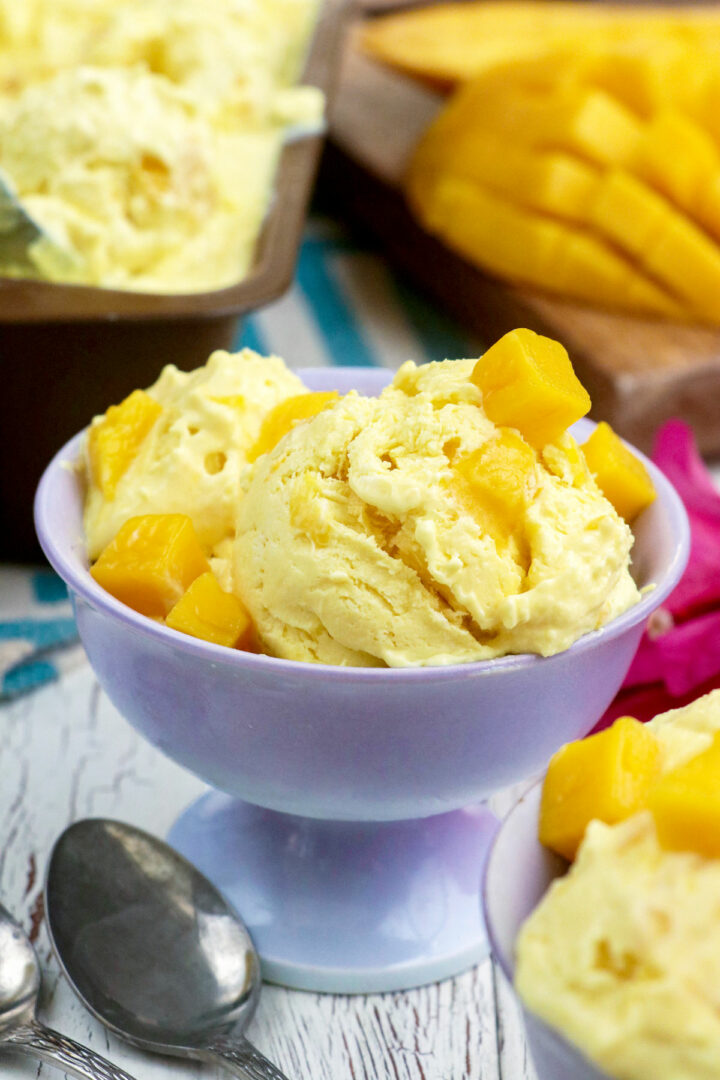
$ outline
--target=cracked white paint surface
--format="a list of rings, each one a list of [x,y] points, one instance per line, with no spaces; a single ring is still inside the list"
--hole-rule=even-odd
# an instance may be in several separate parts
[[[53,685],[0,708],[0,898],[33,935],[45,973],[40,1018],[63,1032],[95,1048],[141,1080],[180,1078],[216,1080],[229,1074],[202,1065],[155,1057],[130,1048],[105,1031],[81,1006],[58,971],[47,937],[41,902],[44,869],[54,839],[70,821],[87,816],[117,817],[163,836],[180,810],[205,789],[195,777],[160,754],[125,723],[98,687],[87,664]],[[248,1037],[293,1080],[534,1080],[514,1004],[500,976],[488,962],[457,978],[403,993],[357,996],[321,995],[266,986]],[[62,1075],[25,1057],[0,1056],[0,1076],[5,1080]]]

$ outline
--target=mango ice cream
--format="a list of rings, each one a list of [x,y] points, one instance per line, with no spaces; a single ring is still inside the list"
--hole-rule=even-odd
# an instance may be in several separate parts
[[[28,250],[35,275],[47,280],[159,293],[205,291],[229,286],[244,277],[252,265],[259,231],[269,203],[277,165],[288,128],[319,131],[324,102],[319,89],[296,84],[317,9],[313,0],[137,0],[117,5],[106,0],[35,0],[22,5],[0,2],[0,167],[4,181],[47,235]],[[14,265],[0,247],[0,273],[28,276],[27,264]]]
[[[693,850],[668,850],[659,837],[654,811],[647,808],[612,826],[595,819],[588,826],[575,863],[565,877],[556,880],[523,927],[517,941],[516,986],[529,1009],[561,1032],[611,1076],[626,1080],[715,1080],[720,1056],[720,861]],[[661,782],[709,753],[720,730],[720,691],[714,691],[690,705],[658,716],[646,726],[661,744]],[[696,845],[700,828],[690,840]]]
[[[112,487],[104,482],[93,462],[96,433],[114,422],[112,411],[94,420],[86,446],[89,455],[85,467],[88,478],[84,523],[89,557],[94,560],[130,517],[148,513],[162,514],[181,513],[189,516],[199,539],[210,554],[233,537],[240,472],[246,466],[249,450],[256,443],[264,416],[281,401],[303,391],[303,384],[278,357],[262,357],[248,349],[235,354],[219,351],[212,354],[205,365],[187,374],[168,364],[145,395],[155,407],[150,424],[138,447],[128,454],[128,434],[122,430],[117,453],[122,454],[123,470]]]
[[[245,476],[238,508],[234,554],[235,588],[252,615],[265,649],[276,656],[334,664],[403,666],[459,663],[517,652],[556,653],[627,608],[639,598],[628,567],[633,534],[598,489],[573,439],[566,434],[539,451],[486,416],[481,391],[471,378],[476,360],[459,360],[425,365],[405,364],[378,399],[352,393],[288,435]],[[466,467],[479,452],[488,475],[498,469],[494,493],[479,491]],[[505,477],[506,499],[499,474],[513,460]]]
[[[122,577],[122,596],[135,595],[126,575],[149,553],[163,578],[162,536],[188,535],[177,521],[162,525],[161,515],[185,515],[224,590],[238,598],[253,624],[255,647],[275,657],[328,664],[398,667],[457,664],[515,653],[555,654],[635,604],[640,596],[629,569],[634,534],[601,489],[633,492],[633,516],[655,496],[643,465],[605,452],[596,480],[568,428],[591,404],[561,345],[522,329],[507,334],[481,358],[402,366],[380,397],[309,392],[278,358],[216,352],[204,367],[188,375],[168,366],[154,386],[134,393],[92,423],[87,440],[85,528],[94,575],[106,585]],[[181,569],[171,592],[185,587],[186,569]]]

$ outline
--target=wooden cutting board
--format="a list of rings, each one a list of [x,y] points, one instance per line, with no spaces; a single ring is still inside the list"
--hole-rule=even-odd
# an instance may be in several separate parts
[[[349,33],[331,118],[330,139],[321,176],[321,193],[326,203],[380,242],[390,259],[401,268],[429,295],[489,344],[507,330],[523,325],[562,340],[593,400],[593,417],[607,419],[624,437],[647,450],[660,423],[671,417],[681,417],[693,426],[701,449],[707,454],[720,454],[720,331],[611,313],[524,288],[511,287],[473,267],[423,231],[408,212],[399,187],[410,154],[420,134],[441,106],[443,98],[430,90],[364,56],[359,46],[357,24]]]

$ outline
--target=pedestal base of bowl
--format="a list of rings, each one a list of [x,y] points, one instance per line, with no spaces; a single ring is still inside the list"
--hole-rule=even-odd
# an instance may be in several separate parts
[[[455,975],[481,961],[489,950],[480,911],[479,890],[485,858],[498,821],[486,808],[479,806],[422,819],[390,822],[336,822],[300,817],[263,809],[212,791],[186,810],[171,829],[169,841],[219,887],[244,918],[259,952],[265,979],[298,989],[345,993],[359,993],[403,990]]]

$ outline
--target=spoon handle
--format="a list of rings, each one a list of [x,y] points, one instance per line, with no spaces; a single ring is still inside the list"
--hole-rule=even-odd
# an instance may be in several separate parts
[[[32,1019],[0,1037],[0,1049],[9,1049],[29,1054],[83,1080],[135,1080],[130,1075],[93,1051]]]
[[[243,1080],[289,1080],[282,1072],[248,1041],[242,1036],[218,1038],[208,1045],[205,1059],[214,1063],[223,1065]]]

